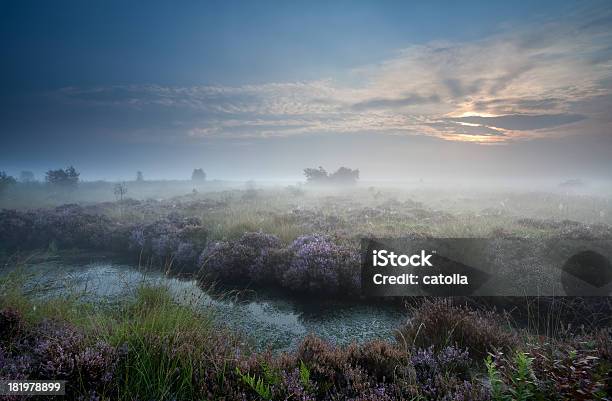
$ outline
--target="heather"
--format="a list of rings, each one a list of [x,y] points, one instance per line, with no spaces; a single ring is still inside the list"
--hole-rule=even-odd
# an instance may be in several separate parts
[[[68,399],[99,400],[180,400],[199,399],[222,400],[340,400],[427,400],[608,399],[610,393],[612,333],[608,330],[577,331],[571,336],[543,337],[501,325],[502,317],[494,314],[483,314],[463,304],[455,305],[443,300],[430,300],[413,309],[419,320],[407,319],[406,326],[419,325],[425,333],[438,333],[443,342],[433,339],[429,346],[426,341],[378,341],[340,346],[327,342],[314,335],[307,336],[295,350],[281,354],[250,349],[244,334],[228,331],[212,310],[203,310],[176,303],[166,288],[141,286],[134,289],[134,297],[114,305],[93,309],[70,298],[59,299],[44,306],[41,302],[24,296],[14,278],[3,278],[0,295],[0,378],[27,379],[61,378],[68,381]],[[491,333],[466,342],[445,322],[436,318],[437,313],[455,308],[463,311],[464,330],[486,323],[490,326],[485,329],[510,340],[489,343]],[[407,327],[398,327],[398,336],[406,340]]]
[[[529,198],[500,194],[480,202],[481,210],[470,210],[475,206],[462,204],[432,194],[427,204],[408,197],[419,193],[372,189],[326,194],[287,189],[269,189],[233,190],[180,196],[158,200],[150,199],[138,200],[127,198],[116,202],[70,203],[48,208],[0,210],[0,250],[8,255],[18,251],[45,249],[54,251],[75,249],[111,252],[126,256],[141,264],[155,265],[166,270],[237,285],[249,283],[308,293],[343,294],[350,297],[359,290],[359,239],[366,237],[487,237],[530,238],[534,243],[545,238],[599,239],[612,237],[606,204],[596,205],[602,209],[595,214],[575,197],[529,194]],[[559,202],[559,209],[551,208],[551,202]]]
[[[115,400],[260,400],[517,400],[610,399],[610,299],[537,299],[540,310],[534,310],[527,299],[413,299],[407,304],[405,322],[397,326],[394,336],[348,344],[325,340],[320,332],[300,334],[300,343],[290,349],[255,348],[251,336],[259,334],[228,327],[226,318],[212,306],[179,302],[168,288],[143,284],[131,289],[130,295],[107,302],[91,301],[66,291],[55,298],[37,298],[18,273],[0,282],[0,378],[64,378],[70,382],[68,399]],[[59,258],[66,252],[96,252],[126,257],[131,264],[161,270],[171,276],[190,276],[204,288],[216,282],[257,291],[273,287],[296,299],[342,297],[347,302],[360,302],[360,237],[499,237],[540,239],[553,238],[599,239],[612,238],[609,205],[600,199],[550,194],[496,194],[466,199],[431,193],[405,192],[376,188],[321,192],[299,187],[230,189],[158,199],[125,197],[114,202],[88,202],[78,198],[86,184],[47,204],[35,203],[35,196],[23,205],[1,201],[12,208],[0,210],[0,242],[4,262],[40,250]],[[128,196],[147,184],[127,183]],[[358,325],[333,329],[360,331]],[[395,306],[404,300],[390,300]]]
[[[237,284],[248,282],[278,286],[282,288],[304,292],[325,292],[331,294],[340,290],[346,290],[350,293],[358,293],[360,260],[359,251],[354,245],[325,234],[303,235],[286,245],[277,236],[260,232],[246,232],[237,237],[219,241],[208,240],[208,230],[197,217],[182,217],[175,213],[148,223],[127,223],[115,221],[103,215],[94,214],[77,205],[66,205],[50,210],[41,209],[23,212],[4,210],[0,212],[0,241],[7,250],[47,248],[56,249],[89,249],[121,253],[180,273],[195,274],[202,279],[215,280]]]

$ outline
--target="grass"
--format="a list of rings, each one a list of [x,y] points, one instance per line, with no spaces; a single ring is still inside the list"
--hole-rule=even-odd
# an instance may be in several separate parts
[[[102,341],[115,348],[128,350],[117,369],[115,386],[121,400],[148,399],[164,400],[169,399],[195,400],[202,391],[192,379],[207,370],[205,355],[213,355],[220,339],[226,344],[242,344],[236,335],[228,332],[216,322],[213,311],[198,309],[176,303],[167,287],[141,285],[134,289],[134,298],[101,308],[82,301],[77,295],[68,295],[51,299],[39,299],[23,292],[24,276],[17,270],[0,277],[0,310],[9,307],[20,312],[29,327],[35,327],[45,320],[65,322],[82,330],[90,343]],[[80,387],[86,388],[88,383],[81,383]]]
[[[197,312],[187,307],[176,305],[166,287],[139,287],[136,292],[136,299],[113,315],[105,322],[106,330],[101,331],[109,344],[117,347],[127,345],[129,352],[121,368],[121,383],[120,394],[134,393],[146,399],[160,398],[165,400],[172,394],[183,394],[186,400],[196,396],[200,390],[193,387],[193,378],[198,368],[200,355],[205,354],[210,348],[211,333],[216,328],[212,315],[205,312]],[[165,352],[164,346],[174,352]]]
[[[151,201],[150,207],[133,207],[127,202],[123,204],[116,202],[94,203],[101,200],[107,201],[114,200],[110,183],[84,183],[71,198],[49,198],[44,185],[14,188],[15,193],[0,198],[0,207],[16,208],[33,207],[53,207],[63,203],[78,202],[91,205],[97,211],[117,220],[128,222],[155,221],[170,211],[199,218],[207,228],[210,240],[232,239],[247,231],[261,231],[277,235],[286,243],[303,234],[310,234],[314,231],[308,224],[312,219],[334,217],[334,224],[317,231],[327,231],[350,238],[362,236],[395,237],[413,233],[444,237],[476,237],[487,236],[499,230],[522,237],[540,237],[549,235],[553,229],[529,226],[518,222],[520,218],[548,219],[556,221],[572,220],[586,224],[612,224],[612,205],[608,194],[600,191],[595,195],[564,193],[552,187],[551,192],[513,191],[500,189],[436,188],[426,186],[397,188],[385,187],[368,188],[362,187],[324,192],[305,187],[298,193],[279,186],[257,189],[254,196],[246,197],[247,191],[239,189],[239,184],[228,190],[211,184],[210,188],[197,194],[191,194],[192,183],[187,182],[175,183],[151,182],[147,183],[130,183],[128,195],[140,199],[165,199],[161,201]],[[375,216],[368,213],[368,209],[382,209],[393,212]],[[315,213],[302,217],[291,214],[295,210]]]
[[[218,399],[222,393],[228,400],[233,397],[286,399],[287,395],[271,384],[281,374],[297,374],[293,384],[319,400],[328,389],[338,390],[337,400],[363,393],[363,399],[381,399],[379,395],[365,396],[377,385],[390,384],[389,391],[401,391],[401,384],[377,381],[375,372],[396,371],[395,356],[400,355],[407,370],[412,352],[434,346],[436,353],[451,346],[468,347],[473,358],[474,386],[478,386],[482,375],[488,375],[500,399],[522,399],[542,390],[532,387],[532,376],[537,375],[541,381],[552,380],[551,388],[562,390],[548,373],[553,369],[577,375],[568,382],[574,386],[586,377],[593,382],[593,391],[601,391],[601,379],[606,373],[594,373],[590,370],[607,368],[601,355],[589,350],[576,357],[571,355],[557,361],[558,355],[577,346],[556,342],[565,313],[561,309],[535,305],[527,307],[527,331],[544,335],[552,350],[550,357],[535,359],[529,353],[532,342],[540,341],[543,337],[517,332],[486,315],[439,304],[422,304],[412,311],[413,322],[399,331],[399,344],[386,343],[378,348],[368,345],[350,348],[319,346],[316,340],[304,340],[315,347],[274,359],[264,354],[251,354],[236,334],[228,331],[218,321],[214,310],[176,304],[165,286],[138,286],[131,298],[104,305],[84,301],[76,292],[43,300],[23,291],[27,275],[18,270],[0,278],[0,310],[9,307],[19,311],[27,325],[33,329],[48,319],[69,323],[83,332],[89,345],[101,341],[118,350],[126,350],[118,358],[111,390],[101,399],[140,400],[159,400]],[[135,207],[113,203],[93,205],[94,210],[124,222],[154,221],[172,210],[182,215],[200,218],[206,230],[203,241],[237,238],[246,231],[260,231],[277,235],[286,245],[300,235],[323,231],[349,242],[364,236],[399,237],[414,233],[442,237],[485,237],[498,231],[522,237],[544,238],[562,230],[553,225],[531,224],[520,219],[549,219],[560,224],[567,218],[587,224],[611,224],[612,210],[608,199],[557,194],[525,193],[468,194],[464,197],[442,191],[355,190],[325,194],[307,190],[300,195],[278,188],[258,191],[256,196],[246,198],[244,191],[234,190],[183,196],[159,202],[141,203]],[[483,360],[496,349],[503,349],[508,356],[501,360]],[[300,399],[302,392],[289,393],[289,399]],[[454,384],[445,390],[452,394],[460,388]],[[367,357],[357,358],[349,354],[363,352]],[[86,382],[76,387],[87,388]],[[541,367],[551,361],[551,367]]]
[[[427,301],[412,311],[412,319],[399,331],[400,343],[378,341],[339,348],[308,335],[295,352],[274,357],[267,353],[251,353],[236,334],[228,331],[216,320],[214,310],[197,309],[176,303],[167,287],[140,285],[134,288],[134,296],[103,308],[95,307],[70,296],[45,301],[23,292],[23,277],[16,272],[0,277],[0,333],[6,332],[6,310],[17,310],[28,327],[6,337],[0,337],[0,354],[24,341],[38,341],[45,321],[54,320],[74,326],[84,335],[84,341],[74,357],[78,367],[76,374],[51,378],[67,378],[70,385],[68,400],[96,395],[99,400],[224,400],[353,399],[359,400],[438,399],[511,400],[564,399],[564,394],[584,394],[591,399],[605,399],[609,391],[610,336],[574,338],[564,342],[518,332],[501,326],[495,316],[440,301]],[[95,372],[112,369],[112,381],[103,385],[95,385]],[[81,363],[100,343],[107,344],[114,353],[98,353]],[[62,355],[75,347],[58,338]],[[482,384],[482,376],[488,376],[490,386]],[[41,333],[53,340],[53,334]]]

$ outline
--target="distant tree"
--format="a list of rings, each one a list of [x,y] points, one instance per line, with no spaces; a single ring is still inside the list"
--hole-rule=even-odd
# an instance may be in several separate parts
[[[31,171],[22,171],[20,174],[20,181],[23,183],[31,183],[35,181],[35,177],[33,172]]]
[[[80,173],[72,166],[65,169],[49,170],[46,174],[46,182],[52,185],[60,187],[69,188],[74,188],[78,185]]]
[[[328,180],[328,173],[323,167],[319,166],[318,169],[314,168],[308,168],[304,169],[304,174],[306,177],[307,182],[312,183],[322,183]]]
[[[11,186],[16,184],[17,182],[14,177],[7,175],[4,171],[0,171],[0,193],[4,192],[7,188]]]
[[[124,197],[127,193],[128,192],[127,185],[123,182],[119,183],[114,184],[114,193],[117,199],[117,200],[122,201]]]
[[[359,177],[359,169],[354,170],[346,167],[341,167],[335,172],[329,175],[323,167],[319,167],[318,169],[312,168],[308,168],[304,170],[307,182],[312,184],[339,185],[355,184]]]
[[[330,180],[335,183],[342,184],[354,184],[359,178],[359,170],[357,169],[354,170],[349,168],[344,167],[340,167],[338,170],[329,176]]]
[[[138,182],[142,182],[144,181],[144,177],[142,171],[137,171],[136,176],[136,181]]]
[[[193,180],[191,181],[197,181],[202,182],[206,180],[206,173],[200,168],[198,168],[193,170],[191,179]]]

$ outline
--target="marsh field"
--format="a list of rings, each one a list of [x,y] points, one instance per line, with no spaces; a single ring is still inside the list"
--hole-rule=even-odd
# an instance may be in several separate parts
[[[535,241],[555,238],[612,239],[612,191],[607,184],[577,182],[504,185],[492,183],[448,184],[418,180],[407,183],[362,183],[348,187],[318,187],[302,183],[153,181],[119,183],[83,182],[71,190],[59,190],[40,183],[19,183],[0,196],[0,379],[66,379],[68,399],[125,400],[253,399],[296,400],[565,400],[610,399],[612,381],[611,303],[609,298],[366,298],[360,293],[360,239],[365,238],[427,237],[442,238],[528,238]]]

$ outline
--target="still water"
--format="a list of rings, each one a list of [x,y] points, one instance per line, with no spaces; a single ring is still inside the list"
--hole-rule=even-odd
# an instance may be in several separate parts
[[[286,295],[265,291],[242,291],[237,295],[212,296],[195,281],[171,277],[158,270],[147,270],[112,258],[97,256],[53,258],[29,263],[23,270],[27,275],[27,289],[38,297],[55,297],[70,294],[95,303],[111,303],[134,296],[135,290],[140,284],[163,285],[167,287],[177,302],[196,308],[205,308],[213,311],[220,321],[234,329],[243,332],[258,349],[270,348],[276,351],[289,350],[295,347],[304,336],[313,333],[333,343],[346,344],[354,341],[363,342],[374,339],[393,339],[393,331],[405,318],[405,313],[401,308],[389,305],[341,302],[320,297],[313,299],[292,299]]]

